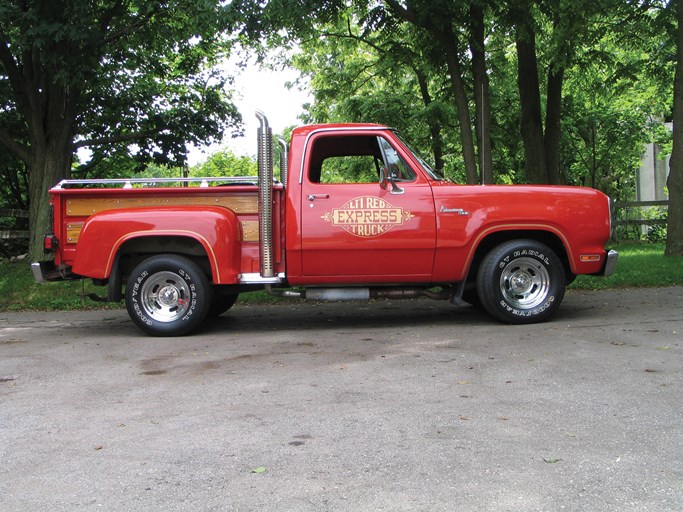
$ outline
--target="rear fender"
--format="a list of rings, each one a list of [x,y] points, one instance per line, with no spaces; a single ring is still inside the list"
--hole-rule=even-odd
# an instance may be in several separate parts
[[[175,207],[137,208],[104,211],[93,215],[87,219],[80,234],[73,266],[73,272],[79,275],[100,279],[109,278],[117,254],[124,243],[134,240],[139,241],[147,237],[162,237],[190,239],[201,245],[210,265],[212,282],[216,284],[234,284],[238,282],[240,258],[240,227],[236,215],[233,211],[220,207],[194,206]]]

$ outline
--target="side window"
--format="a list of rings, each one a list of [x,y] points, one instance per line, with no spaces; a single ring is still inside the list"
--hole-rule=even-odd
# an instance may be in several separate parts
[[[313,140],[308,162],[309,182],[326,184],[349,183],[378,183],[380,171],[383,166],[383,157],[376,135],[330,134],[320,134]]]
[[[394,181],[413,181],[416,177],[414,172],[399,155],[387,140],[379,136],[371,134],[366,135],[338,134],[320,134],[313,141],[308,160],[309,181],[313,183],[330,184],[353,183],[378,183],[382,169],[386,168],[385,174],[389,175]]]

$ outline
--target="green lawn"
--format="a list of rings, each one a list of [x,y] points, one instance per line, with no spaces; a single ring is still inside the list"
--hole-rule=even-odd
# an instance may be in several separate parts
[[[120,304],[110,304],[95,302],[84,296],[91,292],[100,295],[107,293],[104,287],[94,287],[89,280],[67,282],[35,284],[28,263],[24,262],[0,262],[0,311],[97,309],[106,308],[121,308]],[[683,285],[683,258],[663,257],[664,247],[660,244],[623,244],[614,247],[620,254],[615,274],[608,278],[581,276],[571,285],[571,289],[582,289],[593,290],[614,288],[672,286]],[[263,293],[244,294],[240,298],[240,303],[266,303],[279,301]]]
[[[664,244],[622,244],[617,246],[611,247],[619,252],[619,258],[615,273],[607,278],[598,278],[587,276],[579,276],[570,287],[574,289],[595,289],[653,287],[683,285],[683,257],[664,257]]]

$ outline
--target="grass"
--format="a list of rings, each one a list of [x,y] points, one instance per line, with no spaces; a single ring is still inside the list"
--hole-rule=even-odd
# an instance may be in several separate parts
[[[106,288],[93,286],[89,280],[82,280],[39,284],[35,283],[30,267],[26,261],[20,262],[0,262],[0,311],[45,310],[73,310],[119,308],[118,304],[101,303],[93,301],[85,295],[92,292],[101,295],[106,294]]]
[[[38,284],[34,282],[28,263],[24,262],[0,262],[0,311],[45,310],[57,310],[112,309],[121,308],[122,304],[114,304],[94,302],[85,295],[92,293],[103,296],[106,292],[106,288],[93,286],[89,280]],[[663,244],[622,244],[613,248],[620,253],[617,269],[614,275],[608,278],[581,276],[571,285],[570,289],[597,290],[616,288],[659,287],[683,285],[683,257],[663,257],[664,248]],[[240,296],[240,304],[266,304],[280,301],[262,292],[256,292]]]
[[[611,248],[619,251],[619,257],[615,273],[611,276],[606,278],[599,278],[588,276],[578,276],[575,282],[571,285],[570,289],[598,290],[620,288],[661,287],[683,285],[683,257],[664,257],[664,244],[649,244],[625,243]]]

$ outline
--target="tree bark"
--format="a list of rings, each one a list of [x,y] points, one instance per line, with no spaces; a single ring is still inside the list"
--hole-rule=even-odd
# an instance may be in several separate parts
[[[432,152],[434,159],[435,168],[440,171],[444,168],[443,151],[443,144],[441,136],[442,125],[439,120],[430,117],[427,121],[430,133]],[[432,99],[429,90],[427,78],[421,70],[415,68],[414,70],[416,74],[424,105],[428,108],[432,104]]]
[[[520,96],[521,114],[521,134],[524,147],[526,180],[531,183],[548,183],[548,175],[546,167],[545,147],[542,122],[540,93],[534,29],[530,21],[531,15],[528,4],[525,4],[519,13],[516,29],[516,45],[518,60],[518,87]]]
[[[546,166],[549,184],[561,184],[565,182],[560,166],[560,149],[563,81],[569,55],[570,37],[560,30],[563,13],[559,0],[552,4],[554,13],[553,18],[553,36],[560,39],[561,43],[558,48],[558,53],[551,62],[548,72],[546,91],[546,109],[544,142],[545,147]]]
[[[440,41],[445,54],[447,66],[455,100],[459,127],[466,178],[468,184],[475,184],[479,182],[472,129],[468,102],[459,58],[457,42],[452,27],[448,26],[444,31],[434,30],[434,34]]]
[[[470,43],[470,50],[472,54],[472,66],[474,82],[474,93],[476,110],[475,119],[479,158],[479,168],[483,183],[490,184],[494,183],[493,170],[492,149],[490,131],[490,123],[489,82],[487,73],[485,55],[484,8],[473,2],[470,6],[470,28],[471,32]]]
[[[73,123],[78,93],[75,87],[65,87],[57,85],[55,78],[47,78],[53,81],[53,85],[45,89],[40,100],[43,107],[33,115],[43,120],[37,124],[30,118],[28,123],[32,156],[29,162],[28,194],[30,199],[29,208],[29,227],[30,231],[29,254],[34,260],[47,258],[43,252],[43,235],[51,229],[49,211],[49,189],[62,179],[69,178],[73,156]]]
[[[550,69],[548,75],[547,89],[546,110],[545,133],[544,140],[547,172],[549,184],[559,184],[563,183],[562,174],[560,168],[560,148],[561,126],[562,89],[564,73],[564,67],[555,70]]]
[[[672,1],[673,6],[676,11],[676,18],[677,22],[676,31],[677,58],[674,85],[673,136],[672,154],[670,160],[670,171],[667,181],[669,196],[667,238],[665,252],[666,256],[683,256],[683,27],[683,10],[677,1]]]
[[[49,189],[62,179],[67,178],[71,166],[72,154],[70,147],[70,141],[59,151],[42,148],[34,148],[36,155],[29,167],[28,194],[30,199],[29,210],[29,229],[30,233],[29,246],[29,254],[32,260],[40,260],[49,259],[49,256],[44,254],[43,247],[43,236],[52,228],[49,224]]]

